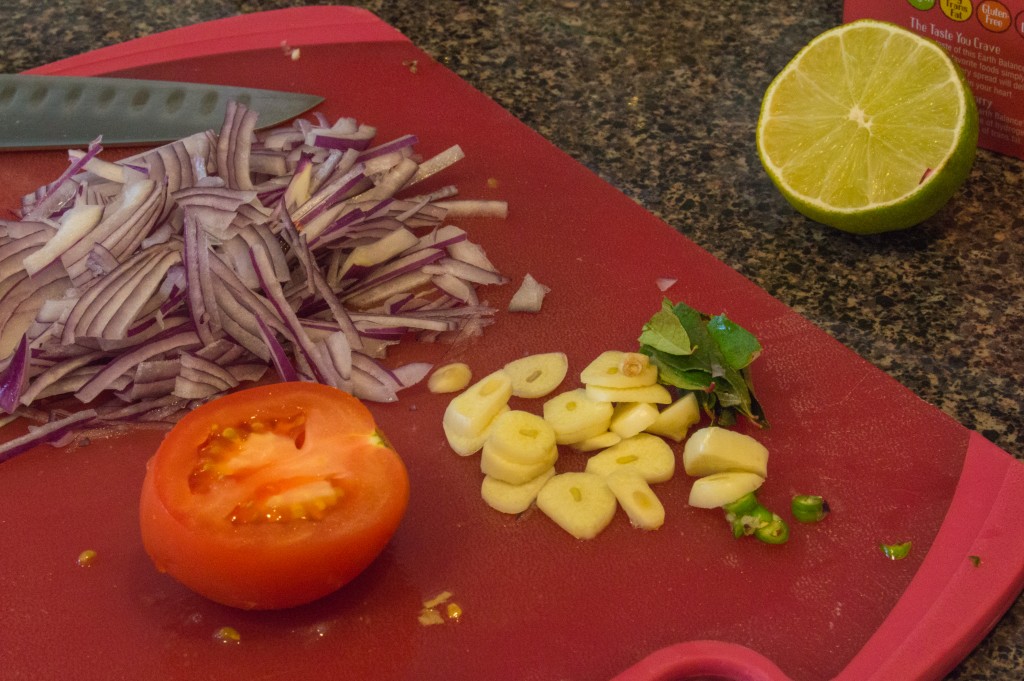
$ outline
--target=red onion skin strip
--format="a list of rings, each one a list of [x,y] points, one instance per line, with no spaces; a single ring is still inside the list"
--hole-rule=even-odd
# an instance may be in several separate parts
[[[355,225],[360,223],[366,219],[366,214],[357,208],[343,214],[327,227],[318,234],[312,237],[309,242],[312,249],[317,250],[333,242],[345,237],[349,229]]]
[[[102,337],[112,339],[120,339],[127,338],[129,326],[136,321],[142,308],[157,292],[169,269],[181,262],[181,254],[175,251],[170,251],[156,261],[140,280],[134,290],[133,299],[123,303],[114,310],[103,330]]]
[[[376,267],[371,274],[359,281],[357,285],[346,291],[346,297],[374,287],[398,276],[423,269],[422,267],[444,257],[444,252],[436,249],[424,249],[392,261],[384,265]]]
[[[178,378],[186,382],[206,384],[214,389],[208,395],[216,394],[237,387],[238,381],[225,369],[211,361],[203,359],[193,353],[180,353],[181,371]],[[192,398],[192,395],[184,394],[176,382],[174,394],[180,397]]]
[[[370,139],[356,139],[345,137],[339,137],[328,135],[315,135],[313,139],[313,145],[319,147],[326,149],[344,151],[350,149],[360,151],[367,148]]]
[[[420,382],[430,371],[433,367],[432,363],[416,362],[400,366],[394,369],[393,373],[403,388],[410,387]]]
[[[251,248],[250,253],[257,275],[260,279],[261,286],[275,308],[278,316],[286,325],[298,350],[304,355],[317,381],[332,385],[336,384],[329,381],[331,377],[323,373],[323,362],[316,347],[309,338],[291,307],[288,303],[279,284],[273,276],[273,268],[264,248]]]
[[[129,276],[134,268],[153,260],[160,254],[157,248],[139,253],[133,260],[124,263],[114,274],[85,291],[80,297],[70,312],[65,322],[61,342],[66,345],[76,344],[78,336],[87,337],[81,325],[87,325],[95,315],[97,308],[102,306],[103,302],[100,298],[110,287],[117,286],[123,279]]]
[[[30,354],[28,350],[28,336],[24,334],[11,357],[10,361],[0,376],[0,407],[8,414],[13,413],[21,400],[28,376]]]
[[[342,196],[353,187],[358,185],[365,178],[364,166],[356,161],[358,154],[349,149],[343,155],[333,173],[325,179],[323,184],[307,201],[292,212],[291,217],[298,224],[306,222],[314,218],[313,211],[321,211],[325,209],[325,204],[332,205]]]
[[[300,378],[292,363],[289,360],[286,352],[283,347],[277,340],[274,334],[263,321],[260,317],[256,318],[260,333],[263,339],[270,351],[271,360],[278,374],[282,381],[287,382],[298,381]]]
[[[210,254],[209,239],[199,222],[186,210],[184,226],[184,263],[186,267],[186,290],[189,302],[188,308],[192,320],[203,343],[208,344],[214,341],[222,325],[216,301],[212,293],[213,283],[210,268]]]
[[[237,386],[240,376],[261,376],[267,365],[248,361],[252,355],[277,363],[281,377],[312,379],[350,389],[368,399],[394,401],[397,391],[423,378],[429,365],[407,365],[392,372],[374,361],[391,343],[362,337],[398,338],[410,332],[447,337],[455,327],[484,326],[481,317],[494,311],[486,306],[465,307],[430,286],[430,273],[462,280],[460,284],[499,283],[501,274],[473,259],[454,265],[446,247],[468,240],[464,231],[440,226],[448,209],[431,203],[437,196],[397,200],[391,195],[424,174],[408,152],[418,140],[410,134],[362,151],[310,151],[299,138],[293,152],[276,152],[292,178],[313,158],[309,187],[293,193],[314,196],[294,211],[297,222],[290,225],[280,205],[271,209],[257,203],[250,170],[252,152],[263,149],[264,136],[254,134],[256,114],[237,104],[230,107],[219,136],[206,132],[138,156],[138,170],[129,170],[131,191],[116,196],[109,181],[92,180],[78,192],[109,204],[97,226],[76,246],[78,258],[60,258],[76,284],[100,289],[77,314],[78,337],[94,337],[104,352],[53,348],[42,324],[52,324],[62,334],[57,307],[34,326],[43,332],[41,350],[65,362],[33,361],[30,369],[49,382],[38,393],[74,375],[79,399],[88,402],[114,386],[131,387],[126,371],[147,359],[179,366],[176,376],[139,382],[138,390],[166,390],[173,379],[189,397],[202,397]],[[434,232],[396,256],[390,255],[339,292],[331,286],[316,258],[330,260],[335,271],[343,259],[333,255],[384,236],[375,221],[408,228],[433,227]],[[239,233],[258,282],[243,284],[208,240],[227,240]],[[145,239],[147,246],[185,241],[186,252],[181,263],[165,253],[118,274],[114,261],[136,252]],[[388,305],[392,315],[360,317],[361,334],[348,307]],[[105,296],[113,309],[127,290],[140,296],[130,310],[110,312],[94,305]],[[443,168],[459,155],[455,146],[423,165]],[[499,202],[451,202],[452,208],[493,208]],[[106,249],[111,257],[107,266],[88,260],[94,249]],[[287,183],[261,185],[260,196],[283,193]],[[173,341],[184,336],[193,355],[180,355]],[[377,184],[372,186],[361,159],[371,160]],[[122,353],[104,368],[96,363],[115,350]],[[461,297],[474,304],[476,297],[458,286]],[[174,267],[181,282],[177,289],[170,282]],[[288,355],[277,334],[293,344]],[[287,260],[277,236],[289,243]],[[406,308],[432,314],[406,316]],[[374,131],[359,124],[356,135]],[[220,174],[203,181],[210,170]],[[182,214],[192,214],[184,226]],[[162,233],[149,239],[155,227]]]
[[[395,388],[380,381],[372,374],[357,366],[352,366],[351,394],[366,400],[384,403],[396,402],[398,398]]]
[[[96,408],[98,421],[116,423],[120,421],[128,421],[133,422],[141,415],[156,409],[171,409],[175,411],[183,411],[188,405],[189,401],[172,395],[166,395],[153,399],[146,400],[127,405],[108,408]]]
[[[288,217],[283,215],[283,222],[285,226],[285,233],[291,233],[293,251],[297,252],[299,262],[305,267],[307,277],[314,292],[318,294],[327,305],[339,327],[346,335],[350,346],[358,350],[362,348],[362,343],[358,333],[348,313],[339,299],[328,284],[319,268],[315,266],[314,256],[307,245],[305,235],[300,234]]]
[[[0,330],[11,319],[21,311],[25,305],[31,302],[37,293],[44,290],[49,286],[65,280],[62,269],[57,263],[52,263],[33,277],[23,274],[17,277],[18,281],[0,296],[0,320],[3,320]]]
[[[228,338],[248,350],[251,354],[265,362],[271,359],[270,353],[260,336],[257,320],[261,316],[240,303],[226,287],[216,287],[215,292],[222,314],[222,320],[223,329]],[[276,323],[281,323],[269,313]]]
[[[219,135],[216,150],[216,159],[218,175],[226,182],[229,187],[238,187],[233,176],[235,168],[232,157],[234,151],[235,133],[238,125],[237,120],[241,114],[239,104],[233,100],[228,102],[226,106],[224,122]]]
[[[62,254],[61,260],[70,277],[78,285],[88,278],[85,262],[89,252],[96,243],[103,243],[105,238],[138,213],[156,186],[150,179],[127,185],[116,202],[105,208],[103,217],[87,236]]]
[[[75,397],[84,403],[88,403],[95,399],[112,381],[143,361],[164,353],[190,348],[202,344],[199,337],[195,331],[186,331],[166,338],[148,343],[126,354],[122,355],[108,364],[85,385],[75,393]]]
[[[0,247],[0,280],[23,269],[21,261],[29,254],[25,251],[32,252],[37,250],[49,240],[54,230],[50,229],[43,223],[32,223],[39,225],[38,229],[17,236],[9,235]]]
[[[290,253],[294,256],[302,271],[305,289],[310,294],[314,293],[315,289],[312,279],[312,272],[317,269],[313,256],[306,245],[306,241],[303,235],[299,234],[295,226],[286,212],[282,212],[282,228],[279,233],[286,241],[290,249]]]
[[[100,351],[95,351],[64,360],[53,365],[31,379],[26,390],[22,393],[20,401],[22,405],[28,406],[36,397],[40,393],[53,383],[74,371],[98,360],[106,354]]]
[[[215,252],[210,259],[211,270],[222,284],[230,289],[232,294],[240,304],[257,318],[268,318],[273,320],[273,328],[280,330],[284,328],[271,302],[247,288],[237,275]],[[251,326],[255,331],[255,323]]]
[[[135,252],[154,226],[166,197],[163,185],[154,187],[152,192],[146,199],[140,211],[128,219],[117,229],[101,242],[118,260]]]
[[[49,205],[55,203],[54,198],[57,194],[58,189],[62,187],[69,178],[81,171],[88,162],[102,151],[101,141],[103,137],[98,137],[88,145],[86,153],[72,162],[66,170],[52,183],[48,186],[46,192],[23,217],[27,219],[34,219],[51,215],[58,206]]]
[[[235,152],[232,159],[235,165],[234,179],[236,188],[250,190],[254,188],[251,179],[249,161],[251,150],[251,144],[259,115],[255,112],[239,105],[242,110],[242,116],[239,126],[234,132],[234,138]]]
[[[486,285],[498,285],[507,283],[509,279],[492,270],[487,270],[465,262],[451,258],[443,258],[435,264],[424,267],[424,271],[433,274],[449,274],[465,281]]]
[[[298,227],[303,229],[324,212],[334,207],[359,188],[365,179],[362,164],[357,164],[345,175],[328,185],[292,214],[292,218]]]
[[[415,135],[407,134],[389,142],[370,148],[365,149],[359,156],[359,160],[365,160],[377,157],[414,146],[420,142]]]
[[[136,309],[125,304],[129,297],[136,297],[135,303],[141,306],[153,295],[165,270],[180,260],[180,253],[154,246],[156,252],[146,262],[136,266],[133,271],[127,273],[116,289],[111,286],[104,286],[105,295],[101,305],[94,305],[90,311],[92,319],[87,322],[83,319],[88,325],[80,336],[90,338],[108,338],[112,340],[119,340],[125,337],[123,332],[130,320],[126,320],[119,336],[117,327],[108,332],[112,318],[119,313],[133,316]]]
[[[27,434],[0,444],[0,464],[43,443],[55,442],[94,420],[98,413],[92,409],[85,409],[32,430]]]

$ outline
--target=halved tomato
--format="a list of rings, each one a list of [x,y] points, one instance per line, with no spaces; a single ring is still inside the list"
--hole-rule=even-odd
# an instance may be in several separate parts
[[[378,429],[370,412],[358,399],[342,391],[318,384],[293,382],[256,387],[218,398],[191,411],[171,430],[148,463],[140,501],[140,523],[144,548],[159,569],[210,600],[245,609],[283,608],[306,603],[332,592],[356,577],[380,554],[395,532],[408,505],[409,481],[403,462]]]

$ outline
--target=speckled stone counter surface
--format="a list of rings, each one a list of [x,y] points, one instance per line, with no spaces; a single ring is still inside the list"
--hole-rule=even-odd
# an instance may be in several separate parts
[[[718,1],[588,2],[574,0],[455,2],[448,0],[425,2],[379,0],[359,3],[400,30],[419,46],[613,185],[930,402],[1019,458],[1024,458],[1024,426],[1020,388],[1024,374],[1024,162],[981,150],[966,186],[945,209],[927,223],[904,233],[856,238],[812,223],[791,211],[763,173],[754,146],[754,129],[762,93],[775,73],[814,35],[841,22],[841,3]],[[0,7],[0,72],[15,72],[106,45],[197,22],[299,4],[285,1],[195,0],[4,0]],[[1022,597],[972,655],[950,674],[952,679],[1024,679],[1024,601]]]

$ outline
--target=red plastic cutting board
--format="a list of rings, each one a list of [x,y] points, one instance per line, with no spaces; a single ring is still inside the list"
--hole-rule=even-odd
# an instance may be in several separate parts
[[[396,404],[371,407],[410,469],[412,496],[408,515],[385,553],[349,587],[310,606],[274,613],[241,612],[211,604],[156,572],[142,551],[136,524],[136,502],[145,463],[161,437],[151,432],[69,450],[42,447],[0,466],[0,676],[6,679],[598,679],[616,676],[632,681],[715,676],[734,679],[938,678],[969,652],[1024,587],[1024,527],[1019,521],[1019,502],[1024,496],[1024,466],[921,400],[586,170],[367,12],[347,8],[312,7],[243,16],[165,33],[59,62],[35,72],[92,75],[103,73],[290,89],[323,95],[326,116],[354,116],[379,128],[382,138],[415,132],[424,156],[460,143],[468,157],[445,175],[465,196],[508,199],[509,219],[461,221],[514,283],[528,272],[552,289],[540,315],[501,313],[482,338],[466,347],[406,345],[391,360],[467,361],[480,376],[525,353],[562,350],[570,357],[570,379],[601,350],[634,348],[639,328],[661,303],[657,277],[679,279],[666,295],[709,312],[723,312],[759,335],[766,349],[753,375],[773,427],[756,434],[771,450],[770,478],[760,495],[767,506],[783,510],[794,493],[824,494],[834,512],[819,526],[794,526],[790,542],[781,548],[732,538],[719,512],[688,508],[689,479],[682,473],[655,488],[667,510],[666,524],[654,533],[632,529],[621,511],[603,535],[577,542],[535,510],[515,519],[488,509],[480,499],[478,459],[457,457],[446,446],[440,424],[447,398],[414,387]],[[0,199],[5,206],[65,168],[61,153],[21,153],[0,155]],[[445,590],[465,611],[460,621],[425,627],[416,620],[423,602]],[[904,561],[887,560],[878,544],[909,541],[914,549]],[[485,296],[502,311],[517,285],[484,290]],[[212,635],[224,624],[241,632],[240,645],[221,644]],[[559,464],[564,471],[583,467],[582,456],[565,450]],[[84,548],[98,552],[91,568],[75,565]],[[298,61],[285,56],[281,42],[302,49]],[[540,402],[517,401],[514,406],[539,411]]]

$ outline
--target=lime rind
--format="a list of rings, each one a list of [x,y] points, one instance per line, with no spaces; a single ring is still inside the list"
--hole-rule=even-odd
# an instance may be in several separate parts
[[[938,44],[895,25],[873,20],[861,20],[826,31],[806,45],[771,83],[764,96],[757,128],[758,153],[770,179],[794,208],[811,219],[842,230],[862,234],[905,229],[928,219],[945,205],[970,174],[977,146],[978,118],[976,104],[962,71]],[[855,31],[871,32],[873,36],[856,36]]]

